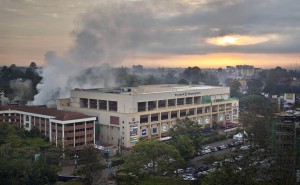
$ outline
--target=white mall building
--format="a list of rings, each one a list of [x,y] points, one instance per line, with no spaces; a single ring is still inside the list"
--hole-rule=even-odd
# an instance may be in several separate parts
[[[118,141],[124,147],[131,147],[141,138],[158,138],[163,140],[168,138],[168,130],[175,124],[177,119],[181,119],[188,117],[198,123],[200,127],[211,127],[213,123],[217,123],[226,124],[226,122],[231,122],[238,121],[238,111],[239,103],[238,99],[230,98],[230,91],[229,87],[213,86],[185,85],[169,84],[163,84],[159,85],[149,85],[134,87],[101,88],[89,89],[75,89],[70,92],[70,98],[66,99],[61,99],[57,101],[57,105],[58,109],[79,112],[92,116],[96,116],[100,125],[100,134],[99,139],[102,144],[111,145],[118,145]]]

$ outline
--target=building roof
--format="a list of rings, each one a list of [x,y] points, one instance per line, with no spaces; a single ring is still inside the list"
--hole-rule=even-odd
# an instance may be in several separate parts
[[[74,89],[74,91],[81,91],[94,92],[103,93],[124,94],[133,95],[140,94],[158,93],[169,92],[173,92],[188,91],[199,90],[218,89],[225,88],[227,87],[218,86],[198,85],[190,85],[170,84],[160,84],[156,85],[143,85],[135,87],[119,87],[105,88],[85,89]]]
[[[7,110],[13,110],[31,113],[49,116],[54,117],[55,119],[63,121],[80,119],[89,118],[91,117],[81,113],[67,111],[54,109],[55,108],[49,108],[38,106],[15,106],[9,105],[7,106],[0,106],[0,111]]]

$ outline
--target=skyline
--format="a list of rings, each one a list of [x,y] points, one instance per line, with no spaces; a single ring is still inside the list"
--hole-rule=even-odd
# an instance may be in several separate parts
[[[225,1],[219,0],[125,0],[100,1],[90,0],[83,2],[78,0],[41,1],[31,0],[1,0],[0,5],[0,65],[15,64],[19,66],[26,66],[35,61],[38,66],[65,63],[88,67],[100,65],[104,63],[108,63],[113,66],[130,66],[140,64],[146,67],[179,67],[198,66],[202,68],[213,68],[240,65],[251,65],[262,68],[272,68],[278,66],[289,68],[297,68],[300,61],[300,47],[298,31],[300,27],[300,4],[293,0],[282,1],[278,0],[229,0]],[[54,62],[47,58],[51,53],[61,60]]]

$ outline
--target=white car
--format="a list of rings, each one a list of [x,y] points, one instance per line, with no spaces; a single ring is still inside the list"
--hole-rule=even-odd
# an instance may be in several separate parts
[[[202,153],[206,154],[211,153],[211,149],[204,149],[206,150],[202,150]]]
[[[184,169],[178,169],[174,171],[175,175],[177,172],[179,174],[184,173]]]
[[[238,161],[242,161],[243,160],[243,156],[238,156],[234,158],[236,159],[234,160]]]
[[[243,145],[245,146],[241,146],[240,150],[245,151],[250,149],[249,145]]]

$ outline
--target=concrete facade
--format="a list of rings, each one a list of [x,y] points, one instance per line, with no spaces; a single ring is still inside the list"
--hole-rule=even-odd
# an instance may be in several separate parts
[[[8,122],[25,129],[29,131],[35,127],[47,138],[52,142],[56,144],[56,146],[60,145],[63,147],[68,147],[75,150],[81,150],[86,145],[91,144],[95,144],[95,123],[96,117],[92,117],[84,115],[79,113],[75,113],[63,111],[59,111],[54,109],[49,109],[40,107],[20,106],[1,106],[0,115],[0,120],[4,122]]]
[[[238,121],[238,114],[239,100],[230,98],[228,87],[208,86],[194,86],[167,84],[161,85],[150,85],[134,87],[101,88],[97,89],[76,89],[70,92],[70,99],[62,99],[57,101],[58,109],[80,112],[88,115],[98,117],[97,121],[100,125],[100,136],[99,140],[102,144],[113,145],[118,145],[118,143],[125,147],[131,147],[141,138],[153,138],[166,139],[168,136],[168,130],[175,124],[177,119],[182,119],[187,117],[199,123],[199,127],[211,127],[213,123],[219,123],[224,124],[231,121]]]

